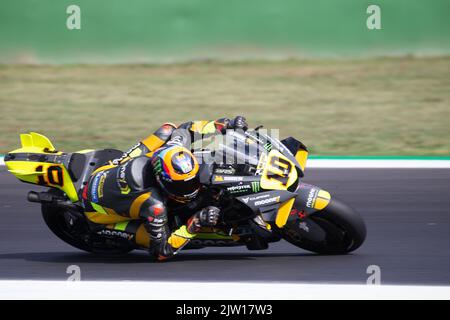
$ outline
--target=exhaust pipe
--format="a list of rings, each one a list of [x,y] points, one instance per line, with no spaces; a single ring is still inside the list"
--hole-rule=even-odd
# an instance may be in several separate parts
[[[27,200],[30,202],[40,202],[39,199],[39,194],[36,192],[30,191],[27,196]]]
[[[38,192],[30,191],[27,196],[27,200],[30,202],[39,203],[47,203],[59,208],[79,211],[83,211],[81,207],[74,204],[69,200],[59,196],[51,194],[47,192]]]
[[[30,191],[27,196],[27,200],[30,202],[40,203],[45,202],[52,202],[55,200],[53,196],[53,195],[50,194],[46,192],[39,192]]]

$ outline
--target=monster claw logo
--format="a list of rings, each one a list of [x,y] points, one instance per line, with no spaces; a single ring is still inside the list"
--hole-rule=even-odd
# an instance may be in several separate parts
[[[267,142],[264,146],[265,149],[269,152],[271,151],[273,146],[272,145],[270,142]]]
[[[161,173],[162,171],[162,166],[161,161],[159,158],[153,165],[154,174],[157,175]]]
[[[251,183],[252,187],[252,191],[255,193],[259,192],[261,190],[260,183],[259,181],[255,181],[257,182],[253,182]]]

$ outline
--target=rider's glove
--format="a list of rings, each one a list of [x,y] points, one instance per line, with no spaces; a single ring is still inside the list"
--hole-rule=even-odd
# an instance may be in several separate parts
[[[217,224],[220,214],[220,209],[216,207],[212,206],[210,206],[203,209],[198,213],[199,221],[200,225],[203,226],[214,226]]]
[[[190,234],[199,232],[201,227],[211,227],[216,225],[220,216],[220,209],[216,207],[212,206],[208,206],[198,212],[192,216],[189,220],[187,224],[187,229]]]
[[[248,124],[245,117],[241,116],[237,116],[237,117],[230,121],[229,126],[232,129],[237,129],[246,131],[248,128]]]

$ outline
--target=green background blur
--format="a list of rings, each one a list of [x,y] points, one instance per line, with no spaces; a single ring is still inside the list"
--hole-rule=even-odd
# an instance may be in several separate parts
[[[411,54],[418,55],[441,55],[450,53],[450,0],[338,0],[229,0],[225,1],[205,0],[57,0],[0,0],[0,62],[51,63],[92,63],[169,61],[194,58],[289,57],[349,57]],[[366,26],[367,8],[370,4],[380,5],[382,15],[382,30],[368,30]],[[81,30],[67,30],[66,25],[66,9],[71,3],[81,7]]]
[[[126,150],[166,121],[181,123],[189,120],[217,118],[242,114],[248,118],[251,125],[263,124],[267,128],[280,128],[282,136],[291,135],[303,141],[315,155],[406,155],[450,156],[450,0],[108,0],[0,0],[0,154],[17,147],[19,133],[35,131],[49,136],[58,148],[68,151],[87,148],[115,147]],[[69,5],[78,5],[81,9],[81,30],[69,30],[66,25]],[[381,8],[381,30],[367,29],[368,8],[372,4]]]

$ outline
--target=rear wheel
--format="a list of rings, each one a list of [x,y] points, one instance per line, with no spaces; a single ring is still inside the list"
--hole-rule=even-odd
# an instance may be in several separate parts
[[[312,214],[305,219],[301,220],[290,221],[281,231],[283,238],[290,243],[303,249],[321,254],[345,254],[353,251],[360,247],[364,241],[366,236],[366,229],[365,224],[362,218],[354,209],[333,198],[325,209]]]
[[[82,213],[67,211],[49,204],[42,204],[42,215],[45,222],[51,231],[59,238],[70,245],[78,249],[92,253],[107,254],[124,254],[133,250],[134,248],[130,246],[123,246],[119,247],[115,246],[108,246],[93,242],[88,240],[89,234],[89,229],[84,216],[80,216]],[[52,189],[47,192],[60,195],[63,193],[58,190]]]

